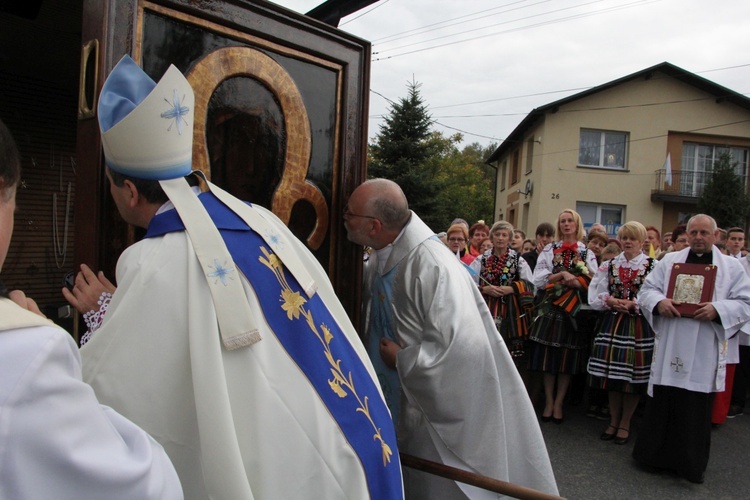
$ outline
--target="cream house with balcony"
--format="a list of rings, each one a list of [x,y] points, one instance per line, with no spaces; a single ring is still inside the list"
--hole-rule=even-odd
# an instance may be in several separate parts
[[[532,235],[538,223],[547,221],[554,223],[559,212],[566,208],[577,209],[587,226],[598,222],[606,225],[611,235],[624,221],[635,220],[669,231],[696,211],[696,206],[716,159],[725,150],[731,153],[737,172],[746,184],[750,151],[750,98],[668,63],[663,63],[535,109],[525,118],[486,161],[497,168],[495,220],[505,219]],[[665,167],[668,154],[670,159],[671,184]]]

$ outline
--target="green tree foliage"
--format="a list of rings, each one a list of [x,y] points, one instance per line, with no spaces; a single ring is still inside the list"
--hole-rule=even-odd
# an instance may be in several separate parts
[[[494,201],[495,169],[484,162],[498,145],[494,144],[483,146],[477,143],[472,143],[460,150],[453,148],[451,152],[442,159],[441,166],[441,174],[445,187],[440,196],[440,205],[445,208],[439,227],[444,230],[448,228],[451,221],[457,217],[463,218],[471,224],[479,220],[483,220],[491,225],[493,218]]]
[[[432,120],[419,91],[420,84],[413,82],[407,85],[408,92],[406,97],[393,104],[368,152],[368,174],[370,178],[380,177],[392,180],[400,185],[409,201],[410,207],[436,232],[445,230],[454,218],[459,217],[471,222],[482,219],[490,223],[494,204],[494,170],[483,162],[493,150],[494,146],[483,147],[476,143],[459,150],[457,146],[462,140],[460,133],[449,137],[432,130]]]
[[[726,228],[737,226],[745,228],[747,218],[750,214],[750,199],[746,192],[746,184],[747,180],[739,176],[736,172],[737,162],[733,163],[729,152],[723,152],[715,162],[713,168],[698,204],[698,212],[710,215],[715,219],[719,227]]]
[[[369,177],[380,177],[392,180],[400,185],[410,203],[410,207],[432,228],[435,222],[434,215],[438,207],[438,194],[442,189],[432,162],[436,153],[436,145],[431,133],[431,118],[419,92],[420,84],[413,82],[408,84],[408,95],[392,105],[389,114],[380,128],[379,134],[370,148]]]

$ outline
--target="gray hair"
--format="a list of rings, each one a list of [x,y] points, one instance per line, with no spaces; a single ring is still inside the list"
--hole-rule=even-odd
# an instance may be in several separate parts
[[[372,215],[378,218],[386,229],[393,230],[399,230],[403,228],[409,220],[411,213],[408,206],[408,202],[402,190],[395,182],[385,179],[371,179],[362,184],[367,185],[373,190],[374,196],[368,201]]]
[[[700,218],[705,218],[709,220],[711,224],[712,228],[712,231],[715,232],[718,228],[718,226],[714,218],[706,214],[696,214],[689,219],[687,224],[687,228],[689,228],[695,219]]]
[[[494,223],[491,228],[489,233],[491,237],[498,231],[502,230],[506,230],[510,233],[513,233],[514,229],[513,225],[506,221],[501,220]]]

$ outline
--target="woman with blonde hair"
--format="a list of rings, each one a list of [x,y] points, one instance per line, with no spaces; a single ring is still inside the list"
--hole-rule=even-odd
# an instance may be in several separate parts
[[[468,232],[463,224],[452,224],[446,232],[446,243],[449,249],[456,255],[459,260],[468,265],[476,258],[467,251]]]
[[[620,227],[618,237],[624,250],[611,260],[602,263],[590,284],[588,300],[592,308],[604,312],[598,327],[591,355],[588,364],[589,384],[591,388],[608,390],[610,424],[601,435],[600,439],[622,445],[629,441],[631,419],[643,394],[647,390],[654,344],[654,332],[636,305],[636,297],[647,276],[654,267],[656,260],[643,253],[642,248],[647,236],[646,228],[640,222],[630,221]]]
[[[578,331],[574,320],[582,301],[586,301],[586,293],[591,278],[597,267],[595,256],[582,241],[584,237],[583,223],[579,214],[571,209],[565,209],[559,215],[557,225],[557,241],[546,247],[539,256],[533,276],[534,287],[543,292],[544,297],[539,306],[540,311],[534,322],[530,336],[531,348],[530,370],[544,372],[544,384],[545,404],[542,414],[542,422],[553,421],[558,424],[563,422],[563,404],[572,376],[584,371],[585,355],[589,336]]]

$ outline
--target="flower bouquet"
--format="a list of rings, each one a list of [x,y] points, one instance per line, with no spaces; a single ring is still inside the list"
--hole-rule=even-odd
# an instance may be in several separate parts
[[[534,321],[545,315],[553,305],[562,309],[566,312],[571,319],[577,314],[584,299],[582,299],[579,292],[587,290],[568,287],[559,281],[555,283],[546,285],[544,298],[535,308],[535,312]],[[579,279],[584,286],[588,284],[589,270],[585,261],[579,258],[575,258],[571,267],[567,270]]]

